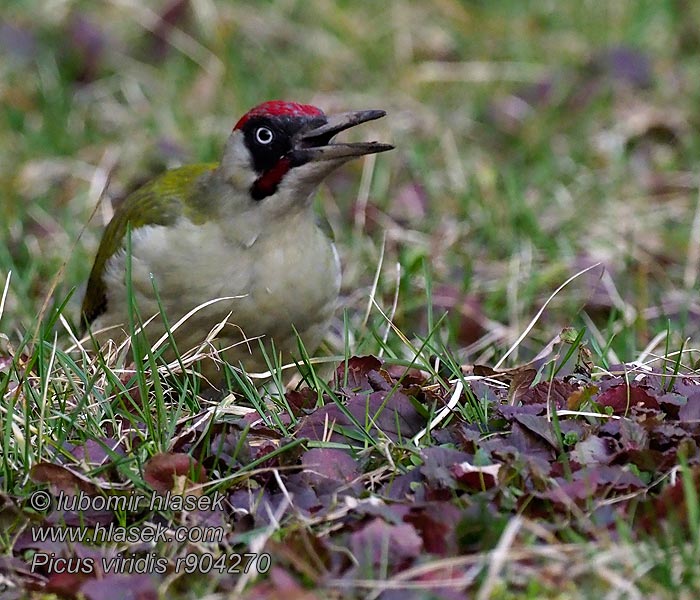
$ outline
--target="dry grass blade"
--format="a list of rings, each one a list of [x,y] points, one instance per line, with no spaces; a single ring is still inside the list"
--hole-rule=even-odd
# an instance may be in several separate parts
[[[103,156],[100,166],[95,169],[90,188],[91,192],[97,196],[97,201],[95,202],[93,210],[88,221],[82,226],[72,244],[69,252],[63,261],[58,271],[52,280],[41,307],[36,322],[36,327],[33,336],[35,340],[38,336],[40,327],[49,304],[59,283],[63,279],[64,273],[70,257],[75,251],[88,225],[98,210],[106,194],[108,188],[110,176],[116,164],[116,154],[107,150]]]
[[[700,181],[697,185],[698,192],[688,245],[686,263],[684,273],[684,284],[687,290],[695,289],[700,269]]]
[[[527,336],[533,328],[543,313],[547,306],[557,295],[560,291],[577,278],[593,269],[598,267],[601,263],[596,263],[586,268],[579,271],[570,277],[563,283],[552,293],[541,307],[525,329],[513,344],[495,365],[493,369],[499,369],[505,361],[517,348],[520,344]]]
[[[444,406],[430,422],[430,426],[423,429],[411,439],[415,445],[419,445],[421,440],[427,433],[435,428],[452,412],[459,402],[464,388],[461,380],[458,380],[446,406]],[[476,377],[473,379],[482,379],[477,377]],[[469,380],[468,376],[465,380]]]
[[[2,319],[4,312],[5,305],[9,289],[12,273],[10,270],[7,275],[3,289],[2,295],[0,298],[0,319]]]
[[[492,552],[486,577],[476,597],[476,600],[488,600],[491,596],[492,591],[499,583],[499,574],[508,561],[510,551],[521,528],[523,523],[521,518],[517,516],[510,520],[499,541],[497,546]]]

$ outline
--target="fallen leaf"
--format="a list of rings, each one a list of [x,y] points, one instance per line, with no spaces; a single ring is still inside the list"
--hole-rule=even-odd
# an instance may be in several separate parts
[[[188,481],[198,483],[206,481],[206,471],[197,461],[188,455],[175,453],[160,453],[151,457],[146,463],[144,471],[144,480],[156,491],[163,493],[175,490],[175,493],[183,494],[183,489],[178,486],[177,479],[184,478]]]

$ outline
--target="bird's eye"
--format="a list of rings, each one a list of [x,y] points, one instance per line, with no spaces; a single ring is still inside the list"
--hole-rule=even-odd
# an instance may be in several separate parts
[[[263,145],[267,145],[271,143],[274,137],[273,132],[269,128],[265,127],[259,127],[255,132],[255,137],[257,142]]]

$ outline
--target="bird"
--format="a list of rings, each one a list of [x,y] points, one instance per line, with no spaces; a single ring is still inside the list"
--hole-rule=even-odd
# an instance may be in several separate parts
[[[102,236],[87,283],[81,310],[83,330],[99,344],[128,338],[134,304],[144,324],[143,331],[150,346],[171,333],[174,346],[163,352],[167,361],[213,338],[216,352],[199,366],[207,383],[216,389],[224,379],[221,360],[250,372],[267,371],[264,353],[273,350],[285,357],[297,351],[299,339],[309,353],[317,349],[326,334],[337,304],[341,281],[340,259],[330,234],[313,209],[313,197],[320,183],[331,173],[352,159],[393,149],[391,144],[373,142],[342,143],[334,140],[337,133],[387,115],[384,110],[363,110],[327,115],[317,106],[273,99],[255,106],[238,119],[224,146],[220,162],[181,166],[164,172],[127,196],[117,207]]]

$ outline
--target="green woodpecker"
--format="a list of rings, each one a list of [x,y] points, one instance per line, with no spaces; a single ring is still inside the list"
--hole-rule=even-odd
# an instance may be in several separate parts
[[[193,310],[193,314],[172,333],[180,354],[200,345],[216,327],[218,357],[253,372],[266,370],[258,340],[286,355],[297,349],[297,333],[310,353],[319,346],[335,309],[340,284],[340,267],[334,244],[319,223],[312,209],[312,196],[322,180],[344,163],[359,156],[391,150],[393,146],[376,142],[338,143],[331,141],[338,132],[385,115],[382,110],[367,110],[328,116],[314,106],[271,100],[252,109],[238,121],[226,143],[220,163],[185,166],[166,172],[129,195],[118,207],[104,233],[89,279],[82,307],[83,319],[99,342],[124,339],[129,328],[129,286],[143,323],[155,316],[143,329],[151,345],[167,332],[161,310],[171,327]],[[217,361],[202,364],[202,372],[213,386],[220,383],[223,376]],[[131,275],[130,287],[127,283],[127,266]],[[172,350],[164,356],[173,359]]]

